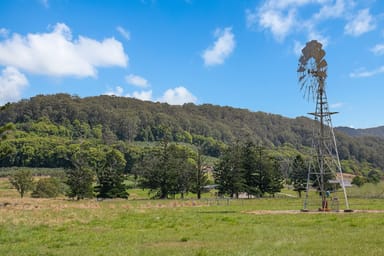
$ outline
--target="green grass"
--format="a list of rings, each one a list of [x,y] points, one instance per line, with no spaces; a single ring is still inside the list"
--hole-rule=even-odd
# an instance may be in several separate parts
[[[301,209],[301,199],[287,199],[225,200],[184,200],[114,200],[98,202],[94,200],[76,202],[59,199],[8,199],[12,205],[0,208],[0,255],[213,255],[380,255],[384,254],[382,233],[384,232],[384,213],[344,213],[254,214],[248,213],[257,210],[284,210]],[[383,205],[383,201],[379,199],[375,200],[352,199],[351,204],[363,204],[367,208],[376,208]],[[1,197],[0,202],[7,200]]]
[[[131,195],[129,200],[110,200],[98,201],[94,200],[70,201],[63,198],[57,199],[34,199],[27,197],[20,200],[16,191],[10,188],[8,179],[0,178],[0,255],[100,255],[259,255],[384,255],[382,234],[384,233],[384,212],[370,213],[355,212],[351,213],[299,213],[303,206],[303,199],[297,198],[295,191],[285,190],[275,198],[249,199],[242,200],[216,199],[206,193],[201,201],[195,200],[195,194],[188,195],[188,200],[148,200],[147,191],[138,189],[129,191]],[[349,199],[350,208],[357,210],[384,210],[384,201],[383,197],[364,198],[364,195],[381,194],[382,184],[372,187],[368,186],[348,191],[352,195]],[[310,208],[315,210],[319,204],[319,196],[313,192],[309,196]],[[345,209],[343,195],[337,195],[340,199],[340,209]],[[293,215],[292,210],[298,211]]]

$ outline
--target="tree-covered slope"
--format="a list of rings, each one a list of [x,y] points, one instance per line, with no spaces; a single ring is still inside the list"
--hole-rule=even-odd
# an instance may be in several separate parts
[[[165,133],[170,134],[172,141],[197,144],[202,142],[209,146],[204,153],[213,156],[218,156],[222,145],[249,138],[267,148],[290,147],[296,150],[301,150],[306,147],[310,147],[313,128],[313,121],[304,117],[292,119],[277,115],[234,108],[217,106],[206,104],[202,105],[186,104],[182,106],[174,106],[164,103],[147,102],[125,97],[103,96],[81,98],[65,94],[47,95],[41,95],[15,103],[5,105],[0,112],[0,126],[10,122],[15,123],[19,130],[26,134],[33,133],[37,136],[48,135],[54,135],[56,139],[63,138],[61,144],[70,144],[71,139],[88,138],[98,140],[102,143],[110,145],[119,141],[127,143],[140,141],[149,142],[161,140]],[[336,131],[340,158],[344,160],[355,160],[361,163],[367,162],[372,165],[384,169],[384,157],[381,153],[384,149],[384,139],[377,137],[353,137],[342,132]]]
[[[380,126],[378,127],[362,129],[358,129],[347,127],[337,127],[336,129],[342,132],[354,137],[371,136],[384,138],[384,126]]]

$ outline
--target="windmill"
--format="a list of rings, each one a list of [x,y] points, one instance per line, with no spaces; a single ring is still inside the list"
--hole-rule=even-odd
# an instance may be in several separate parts
[[[325,52],[322,48],[322,44],[312,39],[302,50],[302,54],[299,60],[298,72],[299,78],[299,83],[305,97],[312,98],[316,103],[315,113],[308,113],[314,117],[315,123],[313,138],[313,160],[310,165],[308,170],[307,183],[303,211],[307,211],[310,183],[311,178],[318,188],[321,199],[321,203],[319,209],[321,211],[329,211],[331,209],[328,203],[329,190],[339,184],[343,190],[346,207],[346,211],[350,211],[345,187],[347,183],[344,181],[334,133],[331,120],[331,116],[338,112],[330,112],[328,106],[327,97],[325,88],[327,75],[327,63],[325,59]],[[338,211],[338,197],[332,197],[332,204],[337,204]]]

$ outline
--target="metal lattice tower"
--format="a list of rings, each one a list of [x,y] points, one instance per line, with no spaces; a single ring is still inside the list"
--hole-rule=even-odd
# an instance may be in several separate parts
[[[314,40],[307,43],[302,50],[302,55],[299,60],[299,66],[298,70],[299,76],[299,83],[301,83],[301,89],[307,97],[312,97],[316,102],[316,107],[315,112],[309,113],[314,117],[315,123],[313,138],[313,159],[309,166],[307,180],[306,193],[303,210],[307,211],[309,197],[309,193],[311,180],[318,188],[321,199],[319,210],[324,211],[330,210],[328,202],[328,192],[334,184],[339,184],[342,188],[347,211],[349,209],[349,205],[345,187],[342,170],[338,153],[336,141],[331,120],[331,116],[337,112],[329,112],[327,97],[325,89],[325,82],[327,75],[327,63],[324,58],[325,52],[319,42]],[[338,200],[336,196],[331,200]]]

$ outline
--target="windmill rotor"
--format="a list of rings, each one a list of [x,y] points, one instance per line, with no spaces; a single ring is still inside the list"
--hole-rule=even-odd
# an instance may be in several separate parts
[[[302,50],[302,54],[299,60],[299,65],[297,70],[299,78],[298,78],[300,85],[302,91],[304,92],[304,96],[315,98],[316,94],[320,91],[324,91],[325,81],[327,74],[327,63],[324,58],[325,52],[322,48],[322,44],[316,41],[317,40],[312,40],[306,44],[306,46]]]

